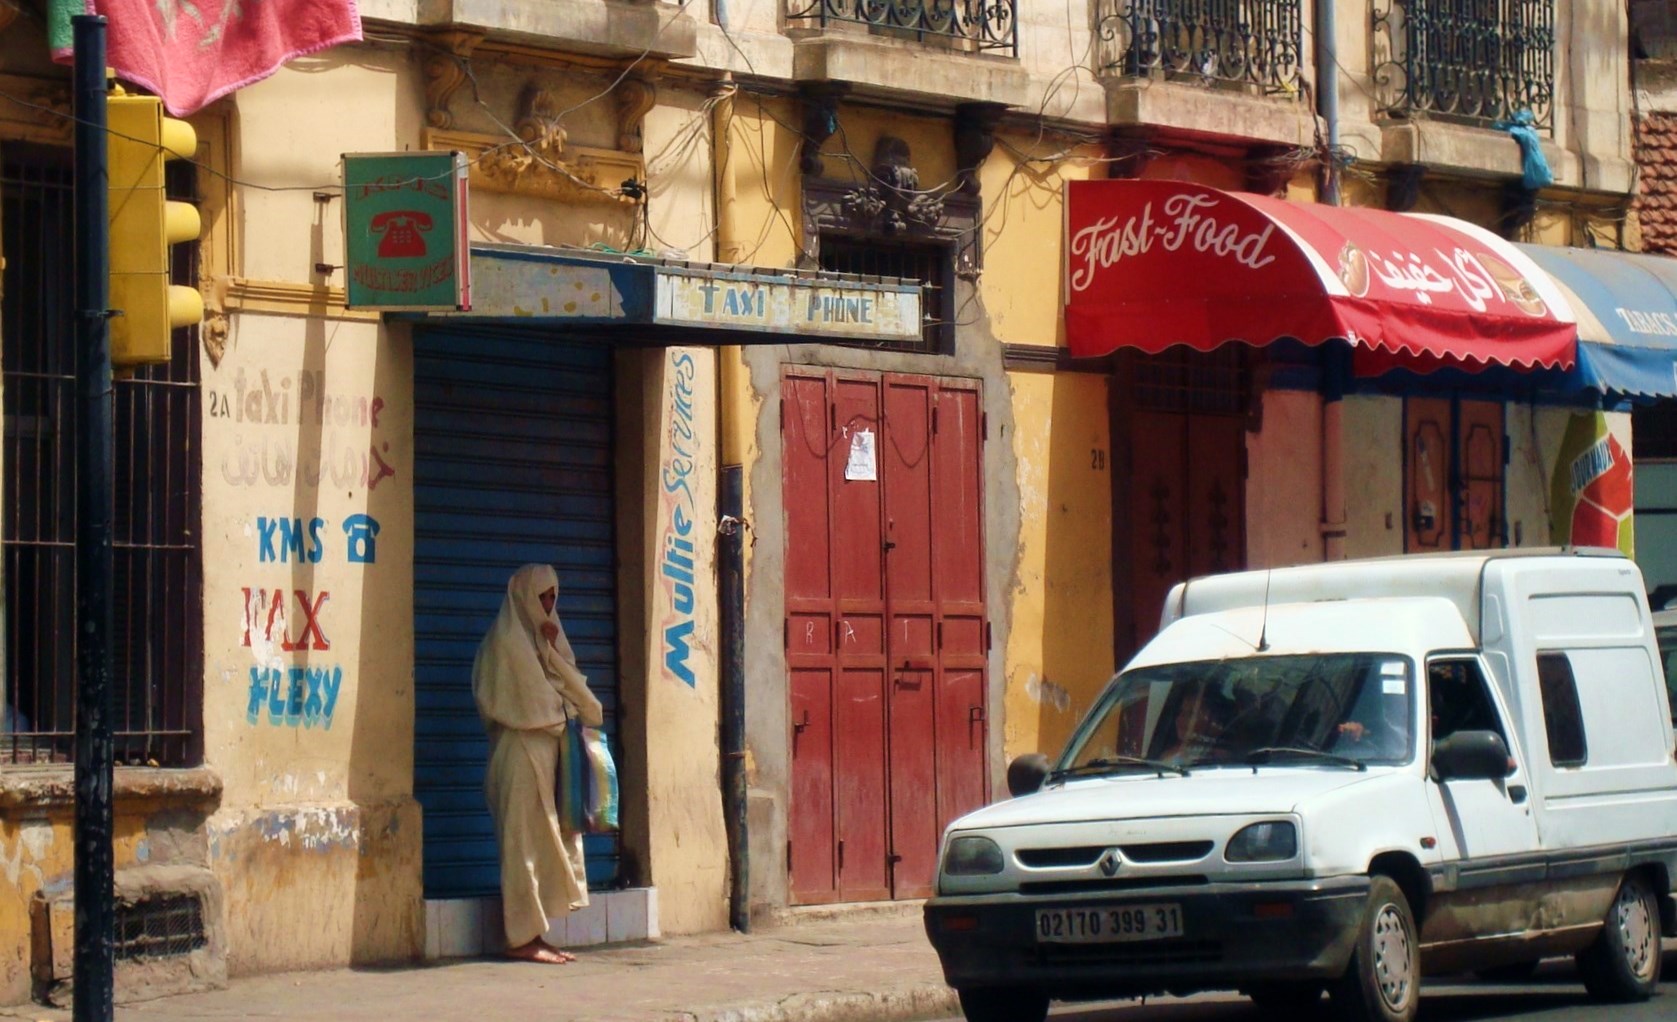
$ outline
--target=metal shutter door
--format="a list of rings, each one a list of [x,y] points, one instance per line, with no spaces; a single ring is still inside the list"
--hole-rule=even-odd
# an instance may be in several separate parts
[[[556,343],[552,338],[515,333],[415,330],[415,795],[424,811],[424,890],[429,899],[499,894],[498,856],[492,822],[482,793],[488,744],[471,695],[470,673],[477,646],[499,609],[511,572],[526,562],[554,563],[560,578],[559,613],[592,689],[605,707],[606,729],[616,747],[618,695],[612,433],[612,356],[609,348]],[[619,853],[616,835],[587,837],[589,885],[607,887],[616,879]]]

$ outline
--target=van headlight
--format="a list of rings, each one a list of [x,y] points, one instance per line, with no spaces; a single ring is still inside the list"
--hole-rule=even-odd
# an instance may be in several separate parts
[[[1003,855],[998,845],[990,838],[979,836],[959,836],[952,839],[945,857],[943,871],[946,875],[957,876],[990,875],[1002,873],[1004,866]]]
[[[1249,825],[1237,832],[1226,846],[1225,857],[1229,862],[1270,862],[1291,859],[1297,854],[1297,836],[1295,824],[1288,821],[1269,821]]]

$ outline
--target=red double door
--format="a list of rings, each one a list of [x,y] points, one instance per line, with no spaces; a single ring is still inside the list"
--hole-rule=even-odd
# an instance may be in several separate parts
[[[984,426],[976,381],[796,368],[783,377],[782,420],[786,522],[785,640],[790,692],[791,791],[788,854],[792,898],[802,903],[924,897],[932,891],[940,831],[950,820],[986,802],[988,790],[985,668],[989,641],[984,595],[981,468]]]

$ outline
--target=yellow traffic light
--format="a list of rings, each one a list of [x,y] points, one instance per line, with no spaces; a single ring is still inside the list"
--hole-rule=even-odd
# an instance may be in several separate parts
[[[191,158],[196,148],[196,134],[189,123],[164,115],[160,99],[150,96],[110,95],[107,106],[110,269],[110,306],[116,313],[111,320],[110,339],[112,364],[117,367],[168,362],[171,356],[171,329],[198,323],[203,319],[203,300],[196,288],[170,284],[170,245],[197,238],[202,226],[195,206],[166,199],[164,164],[168,158]]]

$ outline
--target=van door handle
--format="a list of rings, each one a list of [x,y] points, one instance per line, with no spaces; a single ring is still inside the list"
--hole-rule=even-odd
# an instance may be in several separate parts
[[[1527,798],[1527,790],[1526,786],[1517,784],[1508,786],[1508,796],[1514,804],[1523,804]]]

